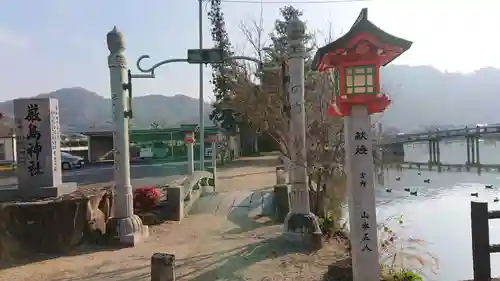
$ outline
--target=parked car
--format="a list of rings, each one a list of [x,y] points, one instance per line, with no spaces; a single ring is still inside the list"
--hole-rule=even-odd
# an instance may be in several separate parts
[[[83,167],[84,163],[84,158],[70,154],[66,152],[61,152],[61,161],[62,169],[65,170],[79,169]]]

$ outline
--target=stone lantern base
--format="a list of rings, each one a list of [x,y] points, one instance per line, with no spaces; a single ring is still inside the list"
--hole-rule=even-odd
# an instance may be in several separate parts
[[[113,233],[113,237],[114,241],[125,246],[134,246],[145,239],[149,237],[149,231],[148,226],[144,226],[140,218],[136,214],[126,218],[111,218],[108,224],[108,233]]]
[[[297,213],[289,213],[285,219],[285,236],[288,240],[296,242],[299,241],[303,241],[307,244],[311,245],[315,249],[321,248],[322,244],[322,233],[316,216],[312,213],[305,214]]]

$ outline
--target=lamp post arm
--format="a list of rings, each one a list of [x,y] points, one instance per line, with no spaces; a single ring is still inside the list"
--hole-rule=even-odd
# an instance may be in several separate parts
[[[186,62],[189,60],[185,59],[178,59],[180,58],[174,59],[169,59],[161,61],[157,63],[148,69],[145,69],[140,66],[141,61],[144,59],[148,59],[151,57],[148,55],[143,55],[139,57],[136,63],[136,65],[139,71],[145,73],[151,73],[151,77],[152,75],[154,78],[154,73],[155,69],[159,67],[169,63],[180,62]]]
[[[263,62],[256,58],[245,56],[230,56],[232,57],[228,57],[224,58],[224,61],[241,60],[245,60],[252,61],[260,65],[263,64],[261,63]]]

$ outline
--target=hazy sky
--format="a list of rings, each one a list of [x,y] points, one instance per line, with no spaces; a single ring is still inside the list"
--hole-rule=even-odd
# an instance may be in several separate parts
[[[11,0],[0,0],[0,100],[4,100],[33,95],[66,87],[81,86],[109,98],[109,77],[107,63],[108,52],[105,41],[105,34],[115,25],[124,33],[127,46],[126,54],[131,68],[135,70],[136,59],[143,54],[151,54],[151,64],[167,58],[184,58],[187,48],[198,48],[198,19],[197,0]],[[395,62],[399,64],[422,65],[432,65],[442,70],[468,72],[487,66],[500,67],[500,54],[496,53],[498,49],[500,19],[498,15],[500,0],[455,1],[449,0],[375,0],[363,2],[337,3],[317,3],[323,1],[305,0],[293,5],[304,11],[304,17],[310,29],[327,32],[330,23],[334,26],[336,35],[340,35],[351,26],[361,8],[368,7],[370,20],[388,32],[414,42],[413,47]],[[135,96],[156,93],[168,95],[181,94],[198,97],[198,66],[177,63],[164,66],[158,72],[157,79],[137,80],[133,83]],[[241,22],[260,18],[261,5],[253,3],[234,3],[227,1],[223,5],[230,37],[238,52],[250,52],[249,48],[238,26]],[[270,31],[278,14],[278,9],[285,4],[263,4],[262,18],[266,31]],[[204,44],[208,47],[212,46],[206,10],[210,6],[204,5]],[[206,68],[204,87],[207,99],[213,96],[209,82],[211,68]],[[265,2],[280,2],[283,0],[261,0]]]

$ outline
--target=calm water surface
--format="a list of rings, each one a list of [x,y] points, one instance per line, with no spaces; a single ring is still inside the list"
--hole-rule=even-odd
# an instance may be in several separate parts
[[[403,215],[405,224],[404,235],[422,239],[427,242],[425,249],[431,252],[439,258],[439,275],[434,279],[442,281],[454,281],[472,279],[472,254],[470,220],[470,200],[488,201],[490,210],[500,209],[500,202],[496,203],[492,200],[500,195],[500,173],[483,173],[479,175],[474,172],[446,172],[440,173],[424,170],[418,175],[418,170],[406,170],[399,172],[392,170],[386,171],[385,178],[385,187],[377,187],[378,215],[379,220],[396,215]],[[465,143],[453,143],[447,145],[441,144],[441,158],[443,163],[465,163],[466,159]],[[481,162],[485,164],[500,164],[500,144],[482,142],[480,146]],[[428,161],[428,146],[421,144],[405,146],[405,157],[407,161]],[[500,220],[490,220],[490,243],[500,243]],[[500,254],[492,254],[492,271],[493,277],[500,277]],[[403,190],[405,186],[418,191],[418,196],[411,196]],[[485,189],[485,184],[495,184],[495,189]],[[471,197],[470,192],[479,192],[479,198]],[[391,194],[385,191],[386,186],[392,188]],[[424,179],[430,179],[430,183],[424,183]],[[396,181],[396,177],[400,177],[401,181]]]

